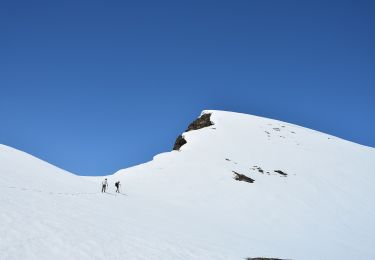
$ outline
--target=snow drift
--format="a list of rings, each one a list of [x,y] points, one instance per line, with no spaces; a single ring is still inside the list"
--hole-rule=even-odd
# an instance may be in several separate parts
[[[374,185],[375,149],[363,146],[332,136],[280,121],[242,114],[219,111],[204,111],[201,118],[180,137],[185,142],[174,151],[158,155],[150,162],[119,171],[107,177],[112,184],[119,179],[122,183],[122,194],[116,195],[112,186],[108,194],[99,194],[101,178],[75,176],[24,153],[5,146],[0,146],[0,186],[2,193],[0,200],[0,259],[220,259],[244,259],[252,257],[271,257],[289,259],[375,259],[375,222],[375,196]]]

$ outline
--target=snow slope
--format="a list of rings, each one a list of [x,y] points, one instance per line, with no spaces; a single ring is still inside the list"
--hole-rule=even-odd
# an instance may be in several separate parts
[[[258,256],[291,259],[375,259],[375,222],[375,178],[371,170],[375,168],[375,149],[363,146],[302,127],[278,121],[249,115],[219,111],[203,111],[211,114],[212,126],[184,133],[187,142],[180,150],[158,155],[150,162],[120,171],[107,177],[111,185],[109,194],[100,194],[99,189],[102,178],[75,176],[24,153],[5,146],[0,146],[0,224],[0,259],[241,259]],[[233,171],[250,177],[254,182],[235,181]],[[113,184],[117,179],[123,183],[123,194],[115,195]],[[279,170],[287,176],[274,171]]]

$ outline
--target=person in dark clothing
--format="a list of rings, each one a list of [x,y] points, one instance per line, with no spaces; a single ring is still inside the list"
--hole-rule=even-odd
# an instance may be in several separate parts
[[[102,183],[102,193],[105,193],[108,186],[107,177]]]
[[[120,181],[117,181],[115,184],[116,189],[116,193],[120,193]]]

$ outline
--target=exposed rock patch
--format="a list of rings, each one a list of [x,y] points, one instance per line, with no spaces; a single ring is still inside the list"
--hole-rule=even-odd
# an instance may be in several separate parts
[[[265,170],[263,169],[259,166],[254,166],[250,169],[256,172],[258,172],[262,174],[266,173],[268,175],[274,175],[276,176],[277,174],[282,175],[279,177],[287,177],[288,175],[287,173],[281,170],[273,170],[274,173],[272,173],[268,170]]]
[[[233,172],[235,176],[234,177],[235,180],[239,181],[243,181],[251,183],[253,183],[255,180],[245,175],[238,173],[234,171],[231,172]]]
[[[184,136],[180,135],[179,135],[176,140],[174,145],[173,150],[179,150],[181,146],[182,146],[188,142],[182,137]]]
[[[198,118],[189,125],[187,130],[184,132],[193,131],[191,130],[196,130],[213,125],[213,124],[210,119],[211,115],[212,114],[204,114]]]
[[[258,170],[258,172],[263,174],[264,172],[264,171],[261,167],[257,166],[253,166],[252,170],[253,169],[254,170]]]
[[[213,124],[210,119],[211,115],[210,113],[208,114],[204,114],[202,115],[191,123],[190,123],[188,127],[185,131],[186,132],[194,130],[197,130],[213,125]],[[177,138],[173,147],[173,150],[180,150],[180,149],[183,145],[187,143],[187,142],[182,135],[179,135]]]
[[[286,177],[288,174],[280,170],[275,170],[273,171],[281,175]]]

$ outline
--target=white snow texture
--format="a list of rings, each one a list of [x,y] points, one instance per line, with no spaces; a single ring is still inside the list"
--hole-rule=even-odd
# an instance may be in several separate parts
[[[0,259],[48,259],[58,260],[91,259],[245,259],[249,257],[270,257],[286,259],[375,259],[375,149],[357,144],[332,136],[284,122],[238,113],[219,111],[203,111],[210,114],[214,125],[182,134],[187,142],[180,150],[157,155],[150,162],[119,171],[108,177],[109,193],[100,193],[102,177],[83,177],[72,174],[15,149],[0,144]],[[255,183],[235,180],[233,171],[251,178]],[[122,194],[115,194],[114,181],[122,182]]]

